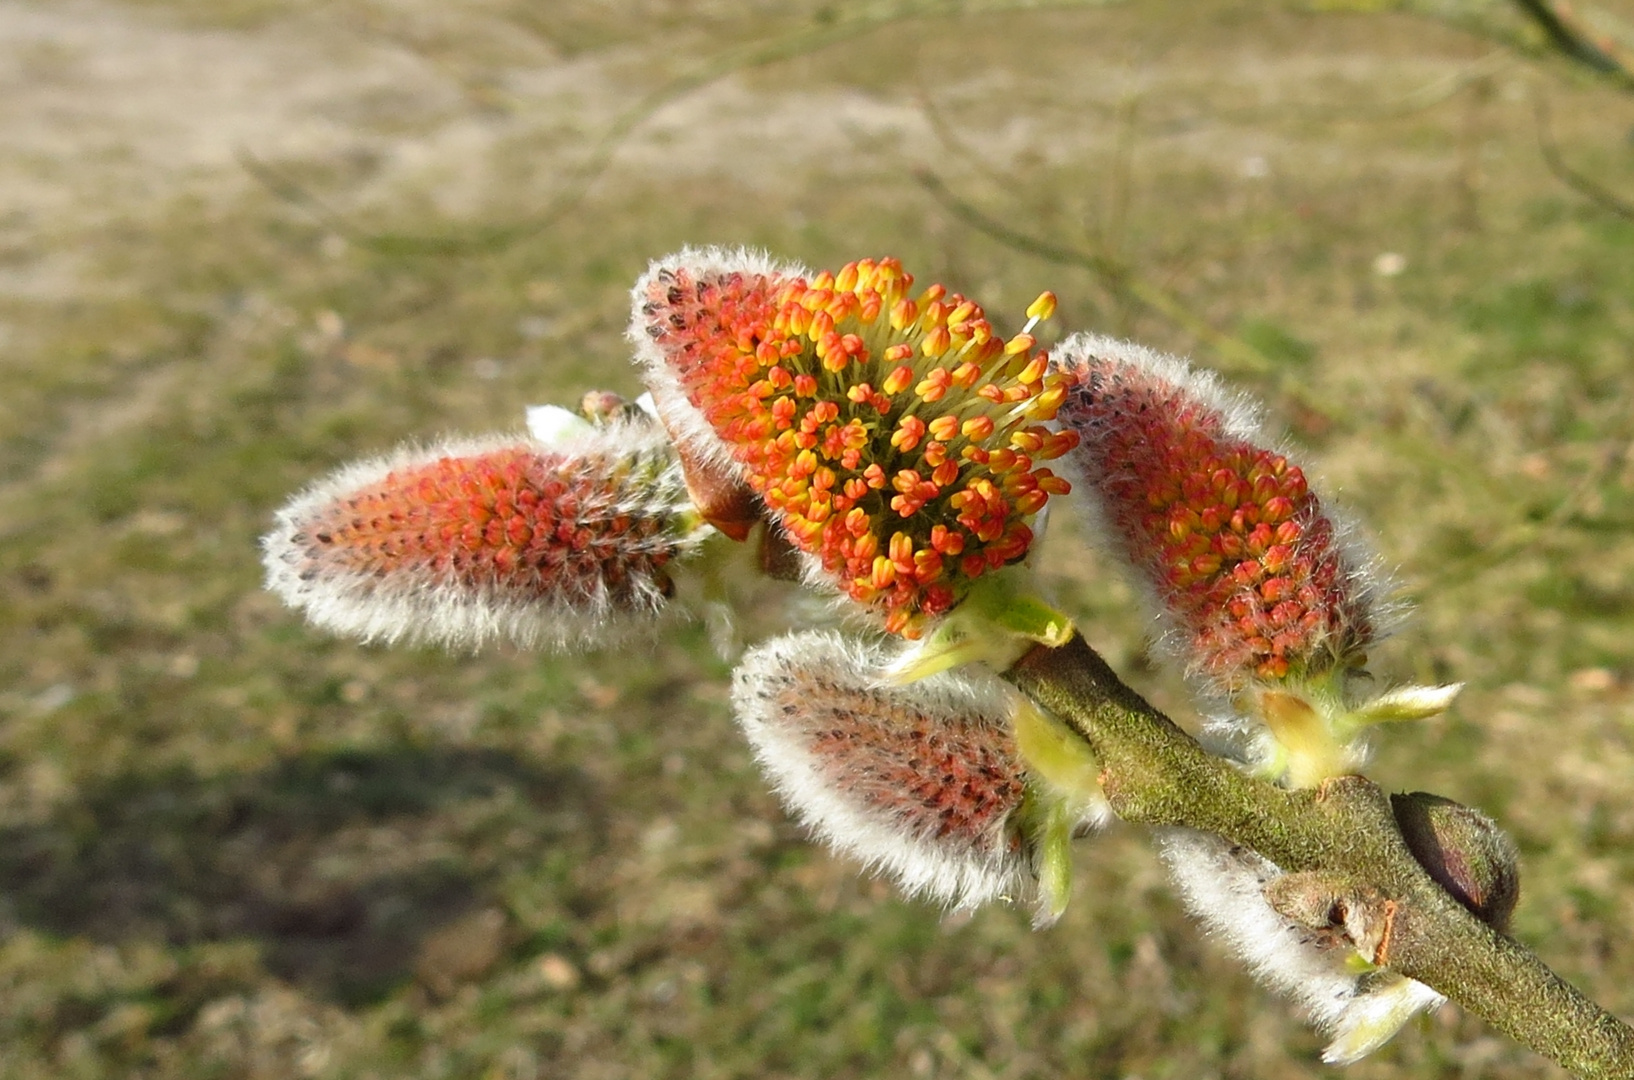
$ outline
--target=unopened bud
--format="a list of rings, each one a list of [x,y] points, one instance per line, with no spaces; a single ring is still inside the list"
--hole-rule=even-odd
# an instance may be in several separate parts
[[[1520,893],[1518,853],[1513,842],[1491,819],[1471,808],[1426,792],[1391,795],[1396,821],[1412,854],[1432,878],[1475,915],[1500,932],[1506,932]]]
[[[1003,684],[943,673],[904,687],[879,684],[885,659],[881,652],[830,633],[804,633],[781,637],[746,654],[734,677],[734,709],[760,763],[789,808],[826,842],[896,879],[904,889],[962,909],[997,898],[1037,894],[1037,923],[1052,922],[1065,905],[1070,877],[1066,846],[1077,829],[1105,820],[1105,806],[1094,794],[1060,793],[1030,768],[1011,723],[1011,703]],[[1023,740],[1030,749],[1049,737],[1039,731],[1048,721],[1034,715]],[[1051,776],[1080,777],[1058,750],[1049,763]]]
[[[620,395],[609,391],[593,390],[586,393],[581,400],[580,410],[585,417],[594,423],[603,423],[616,419],[627,412],[630,406]]]
[[[688,496],[701,517],[731,540],[744,542],[762,517],[762,509],[752,490],[733,473],[721,467],[719,463],[699,451],[696,443],[678,440],[674,444]]]

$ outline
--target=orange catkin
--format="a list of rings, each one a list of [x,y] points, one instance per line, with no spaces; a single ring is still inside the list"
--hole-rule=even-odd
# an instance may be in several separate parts
[[[582,424],[558,446],[524,438],[495,439],[400,451],[388,457],[347,467],[299,496],[279,514],[277,528],[263,540],[269,587],[322,627],[372,641],[412,640],[473,647],[495,637],[564,647],[598,643],[629,622],[656,615],[671,589],[666,566],[698,541],[677,466],[656,424],[619,422],[601,428]]]
[[[912,638],[955,605],[975,578],[1024,557],[1034,539],[1030,519],[1068,485],[1040,463],[1067,453],[1077,436],[1048,426],[1067,389],[1026,334],[1000,338],[977,304],[938,285],[914,293],[913,279],[894,258],[859,260],[836,272],[812,273],[742,253],[688,251],[656,263],[636,287],[633,338],[639,345],[658,407],[671,430],[741,478],[823,579],[883,616],[887,630]],[[1034,305],[1044,315],[1053,309],[1053,296]]]

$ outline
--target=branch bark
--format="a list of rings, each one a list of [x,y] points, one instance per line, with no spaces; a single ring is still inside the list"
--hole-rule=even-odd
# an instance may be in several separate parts
[[[1250,777],[1205,749],[1126,685],[1079,636],[1065,646],[1033,649],[1005,677],[1079,733],[1102,761],[1102,782],[1114,811],[1132,823],[1200,828],[1251,848],[1286,871],[1334,873],[1378,889],[1396,906],[1384,965],[1430,986],[1517,1040],[1588,1080],[1634,1079],[1634,1031],[1554,974],[1533,952],[1481,922],[1431,879],[1410,853],[1395,822],[1388,796],[1363,776],[1340,777],[1312,790],[1287,790]]]
[[[1601,74],[1613,77],[1626,88],[1634,87],[1634,74],[1619,55],[1616,44],[1606,37],[1597,37],[1576,15],[1569,5],[1553,0],[1515,0],[1516,6],[1542,30],[1552,46],[1568,58]]]

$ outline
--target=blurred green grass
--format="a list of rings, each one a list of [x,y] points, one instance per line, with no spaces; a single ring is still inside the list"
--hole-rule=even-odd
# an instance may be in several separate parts
[[[0,1076],[1288,1077],[1312,1074],[1318,1040],[1183,919],[1142,836],[1122,828],[1081,847],[1078,897],[1060,926],[1038,935],[1012,910],[947,920],[806,843],[768,794],[729,720],[723,662],[694,622],[639,655],[469,657],[360,648],[312,633],[260,591],[256,539],[282,499],[337,463],[417,437],[518,427],[523,405],[636,386],[623,340],[628,287],[649,259],[688,243],[755,244],[815,266],[886,252],[979,298],[1002,324],[1046,286],[1062,296],[1058,326],[1111,331],[1216,363],[1223,359],[1080,267],[1050,265],[967,229],[911,178],[925,167],[991,216],[1066,245],[1111,254],[1277,364],[1273,373],[1237,372],[1371,532],[1418,611],[1376,659],[1384,677],[1469,681],[1453,715],[1382,739],[1374,773],[1389,788],[1434,790],[1497,814],[1526,856],[1518,934],[1614,1012],[1634,1006],[1634,228],[1550,178],[1536,152],[1530,96],[1548,93],[1565,152],[1608,184],[1634,190],[1634,99],[1427,20],[1214,3],[1144,4],[912,20],[707,85],[644,120],[571,210],[544,228],[463,258],[371,248],[371,234],[470,238],[532,221],[575,181],[600,132],[643,94],[734,47],[850,18],[847,5],[575,4],[468,4],[135,1],[89,9],[109,32],[88,38],[20,3],[0,10],[57,50],[41,107],[93,113],[148,77],[140,59],[105,54],[158,43],[195,57],[206,89],[224,65],[264,65],[315,137],[241,127],[242,145],[335,209],[331,221],[255,182],[226,153],[175,168],[163,140],[214,106],[178,101],[157,138],[107,122],[130,146],[91,160],[40,151],[8,164],[20,209],[1,222],[0,365]],[[1185,721],[1185,696],[1147,663],[1133,596],[1067,529],[1054,542],[1057,585],[1119,669]],[[1361,1078],[1559,1075],[1451,1007],[1350,1073]],[[30,203],[29,176],[64,195]]]

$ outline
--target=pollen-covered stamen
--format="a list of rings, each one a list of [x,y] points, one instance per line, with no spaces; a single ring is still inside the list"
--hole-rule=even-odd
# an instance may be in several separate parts
[[[795,544],[844,592],[884,613],[888,630],[916,638],[926,619],[950,610],[972,578],[1024,556],[1033,535],[1026,521],[1067,485],[1037,464],[1068,452],[1077,436],[1047,428],[1065,396],[1064,377],[1053,373],[1030,333],[1003,340],[973,301],[937,285],[913,294],[913,280],[893,258],[850,263],[836,274],[659,266],[638,287],[638,336],[657,349],[663,377],[672,378]],[[956,535],[965,557],[952,561],[930,543],[936,529]],[[881,547],[900,534],[902,556],[881,563]],[[1035,323],[1054,309],[1048,293],[1028,310]],[[858,532],[852,511],[861,509],[869,528]]]
[[[1030,334],[1037,324],[1052,317],[1057,307],[1057,298],[1053,292],[1045,291],[1028,308],[1026,312],[1028,320],[1021,330],[1022,334]]]
[[[1311,675],[1358,661],[1375,634],[1370,595],[1337,538],[1335,527],[1300,470],[1282,454],[1258,445],[1211,382],[1177,361],[1111,339],[1079,337],[1065,342],[1055,361],[1073,380],[1059,414],[1062,424],[1082,439],[1070,462],[1081,473],[1111,541],[1154,589],[1196,672],[1234,687],[1248,677],[1279,680],[1292,674]]]
[[[264,540],[269,586],[326,628],[374,640],[404,639],[474,646],[498,635],[529,643],[587,644],[603,638],[629,617],[653,615],[671,590],[666,565],[696,542],[695,520],[687,510],[679,473],[659,434],[646,422],[615,422],[605,427],[566,434],[561,449],[526,440],[492,440],[410,451],[343,470],[298,499],[279,515],[279,527]]]

